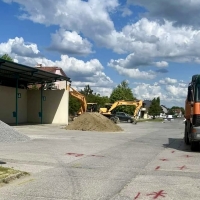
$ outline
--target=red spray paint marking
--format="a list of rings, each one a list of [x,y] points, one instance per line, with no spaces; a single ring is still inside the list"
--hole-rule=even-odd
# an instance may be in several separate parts
[[[168,159],[159,159],[162,161],[168,161]]]
[[[154,169],[157,170],[161,168],[162,167],[158,166]]]
[[[150,194],[147,194],[147,196],[153,196],[153,199],[156,199],[160,197],[166,197],[164,195],[168,194],[163,192],[165,191],[163,190],[158,191],[160,192],[154,192]]]
[[[171,153],[174,153],[176,151],[171,151]]]
[[[181,170],[187,169],[187,167],[185,165],[181,167],[177,167]]]
[[[188,157],[194,157],[189,155],[184,155],[184,157],[190,158]]]
[[[141,193],[139,191],[138,193],[135,197],[134,200],[138,199]]]
[[[67,153],[67,155],[71,155],[76,157],[80,157],[84,155],[84,154],[71,153]]]

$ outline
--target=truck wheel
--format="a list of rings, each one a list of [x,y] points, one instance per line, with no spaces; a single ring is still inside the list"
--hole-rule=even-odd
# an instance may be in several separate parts
[[[197,151],[198,149],[198,147],[199,143],[197,142],[193,142],[195,141],[191,142],[191,151]]]
[[[189,145],[190,143],[188,136],[188,134],[186,126],[185,126],[184,139],[186,145]]]
[[[131,123],[131,120],[129,119],[126,121],[129,123]]]

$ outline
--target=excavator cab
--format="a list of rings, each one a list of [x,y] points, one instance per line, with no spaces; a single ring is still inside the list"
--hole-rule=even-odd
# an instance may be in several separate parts
[[[97,112],[98,110],[98,104],[96,103],[87,103],[87,112]]]

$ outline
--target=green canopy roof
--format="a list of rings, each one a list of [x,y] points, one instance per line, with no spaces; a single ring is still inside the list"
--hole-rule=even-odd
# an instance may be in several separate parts
[[[44,71],[37,68],[31,67],[13,62],[2,59],[0,59],[0,80],[10,79],[14,79],[18,78],[18,80],[22,82],[28,84],[26,85],[35,84],[48,83],[55,82],[58,80],[62,81],[65,80],[71,82],[69,77],[65,76],[63,76],[49,72]]]

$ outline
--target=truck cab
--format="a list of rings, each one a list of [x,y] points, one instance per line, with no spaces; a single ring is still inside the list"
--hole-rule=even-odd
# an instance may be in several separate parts
[[[200,140],[200,75],[194,75],[192,78],[192,80],[188,87],[187,95],[185,103],[185,125],[184,140],[187,145],[191,145],[191,150],[194,151],[198,148]]]

